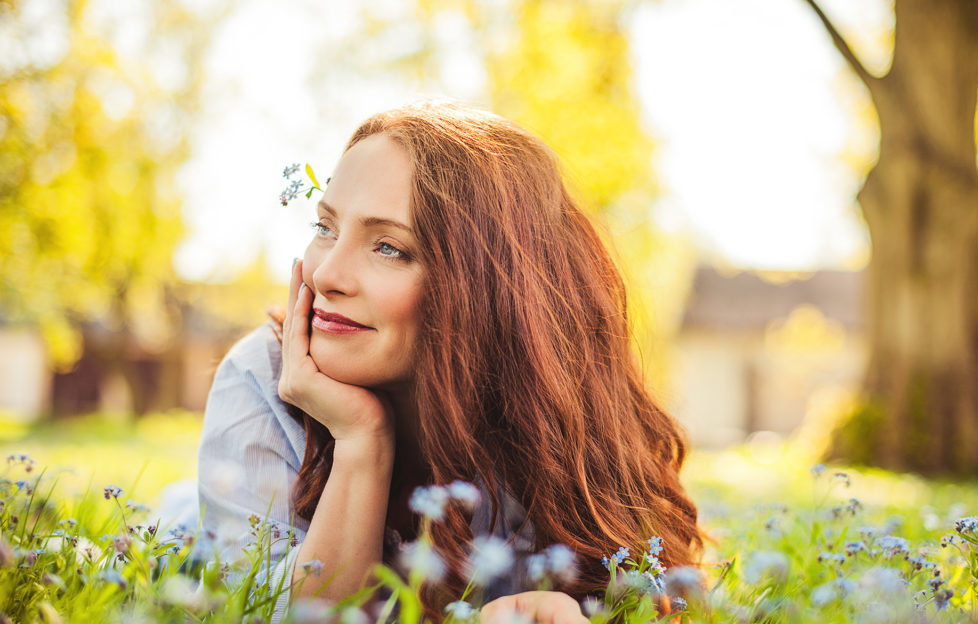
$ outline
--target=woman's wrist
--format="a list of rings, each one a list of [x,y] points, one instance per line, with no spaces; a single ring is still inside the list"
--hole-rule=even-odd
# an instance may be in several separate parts
[[[387,432],[380,432],[335,440],[333,452],[333,469],[342,466],[349,466],[355,468],[374,468],[388,469],[393,465],[395,444],[395,439],[393,431]]]

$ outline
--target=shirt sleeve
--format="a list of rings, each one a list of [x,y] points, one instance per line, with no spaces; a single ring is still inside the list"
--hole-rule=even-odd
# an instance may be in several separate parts
[[[206,407],[198,457],[198,494],[204,529],[212,532],[222,561],[247,563],[244,548],[254,540],[252,518],[275,524],[279,534],[278,539],[272,539],[270,554],[262,568],[259,581],[275,589],[281,581],[286,588],[290,583],[298,549],[290,548],[288,530],[293,528],[296,545],[304,539],[308,523],[294,517],[290,504],[290,492],[300,466],[296,446],[296,428],[302,429],[287,414],[277,395],[277,370],[271,366],[264,334],[257,331],[234,346],[217,369]],[[287,590],[278,600],[274,621],[282,616],[288,604],[289,594]]]

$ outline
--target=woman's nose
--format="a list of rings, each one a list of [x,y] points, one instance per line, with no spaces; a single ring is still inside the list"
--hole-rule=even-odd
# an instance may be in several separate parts
[[[339,240],[334,246],[323,254],[313,273],[313,285],[318,292],[325,296],[333,294],[352,296],[358,292],[357,275],[354,254]]]

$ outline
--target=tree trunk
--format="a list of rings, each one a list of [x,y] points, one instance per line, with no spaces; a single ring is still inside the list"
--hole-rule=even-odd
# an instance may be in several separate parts
[[[900,470],[913,470],[929,474],[978,474],[978,170],[976,166],[975,125],[978,90],[978,3],[973,0],[897,0],[894,60],[888,75],[867,81],[880,120],[880,156],[858,197],[870,230],[873,252],[868,274],[868,306],[870,358],[864,382],[866,403],[836,435],[833,456]]]

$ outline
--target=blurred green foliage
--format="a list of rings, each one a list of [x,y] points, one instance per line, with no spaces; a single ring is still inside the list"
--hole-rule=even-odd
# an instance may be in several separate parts
[[[66,368],[80,356],[82,323],[98,320],[112,331],[135,334],[151,345],[168,339],[177,319],[168,289],[175,279],[170,256],[183,231],[176,173],[187,154],[190,120],[199,90],[199,60],[210,22],[175,3],[141,3],[133,5],[143,29],[115,18],[106,3],[69,0],[45,17],[44,26],[56,32],[61,24],[65,46],[55,57],[30,54],[37,24],[25,3],[0,6],[4,34],[18,40],[26,54],[0,62],[0,249],[0,316],[5,322],[40,326],[54,363]],[[122,37],[141,52],[122,54],[112,40]]]

